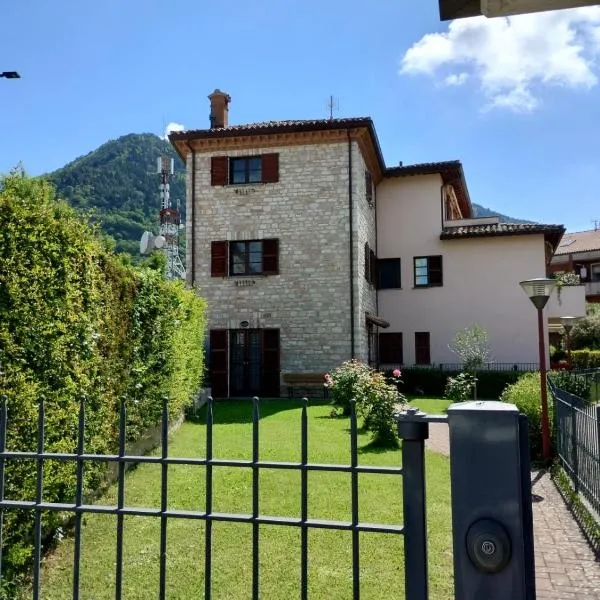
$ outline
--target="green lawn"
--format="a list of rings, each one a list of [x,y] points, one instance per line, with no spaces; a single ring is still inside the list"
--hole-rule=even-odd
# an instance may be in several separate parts
[[[450,400],[437,398],[420,398],[414,398],[409,400],[410,405],[417,407],[422,411],[429,414],[446,414],[448,407],[453,403]]]
[[[445,456],[427,453],[427,488],[430,597],[441,600],[453,598],[449,464]],[[249,598],[251,593],[251,524],[214,523],[213,528],[213,595],[219,600]],[[351,537],[349,532],[309,530],[309,597],[345,600],[351,597]],[[261,597],[270,600],[299,598],[300,532],[296,527],[260,526]],[[182,600],[203,597],[204,522],[172,519],[168,528],[168,598]],[[158,582],[159,518],[127,517],[125,521],[124,599],[130,600],[157,598]],[[399,535],[362,533],[360,541],[362,599],[404,598],[403,537]],[[116,517],[89,515],[84,520],[81,597],[87,600],[114,598]],[[264,460],[295,461],[300,460],[300,406],[292,400],[261,402],[260,455]],[[349,420],[329,417],[330,405],[316,402],[309,407],[309,462],[349,464]],[[361,522],[402,524],[402,484],[400,476],[364,474],[358,479]],[[251,458],[251,403],[221,402],[215,405],[214,458]],[[345,473],[309,473],[309,517],[342,520],[350,520],[350,475]],[[300,474],[296,471],[271,470],[260,473],[260,514],[298,517],[300,510]],[[215,468],[213,511],[251,513],[251,475],[249,469]],[[174,466],[169,468],[169,508],[204,510],[204,467]],[[73,542],[66,538],[52,555],[45,560],[42,577],[42,597],[46,600],[71,599]],[[158,507],[160,502],[160,467],[145,464],[126,476],[126,506]],[[174,435],[169,447],[170,455],[186,457],[203,456],[205,447],[205,425],[186,422]],[[359,461],[363,464],[400,465],[400,450],[377,452],[369,447],[369,434],[359,434]],[[115,503],[116,493],[113,489],[100,503]]]

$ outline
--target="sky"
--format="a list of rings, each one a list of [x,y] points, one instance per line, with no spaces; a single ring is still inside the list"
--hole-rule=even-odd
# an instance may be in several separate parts
[[[273,120],[327,118],[330,94],[339,101],[334,117],[372,116],[387,165],[461,159],[472,201],[511,216],[547,223],[563,223],[570,232],[591,229],[600,216],[596,190],[600,164],[600,6],[502,19],[479,18],[440,23],[437,0],[287,0],[230,0],[226,3],[191,0],[104,0],[100,2],[30,0],[5,3],[2,12],[3,30],[0,39],[0,70],[18,70],[20,80],[0,79],[0,173],[21,163],[32,176],[49,172],[126,133],[153,132],[162,136],[167,128],[208,128],[208,94],[217,87],[231,94],[230,124]]]

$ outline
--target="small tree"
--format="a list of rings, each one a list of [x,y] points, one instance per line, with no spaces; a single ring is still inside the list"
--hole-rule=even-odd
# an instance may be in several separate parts
[[[474,379],[474,383],[473,387],[475,400],[477,397],[477,371],[487,362],[491,361],[491,352],[489,344],[489,336],[486,330],[478,325],[475,324],[456,333],[454,340],[449,346],[452,351],[459,356],[462,362],[464,371],[473,375]]]

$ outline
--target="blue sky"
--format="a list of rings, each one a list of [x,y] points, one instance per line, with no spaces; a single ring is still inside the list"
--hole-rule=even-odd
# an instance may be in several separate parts
[[[31,175],[50,171],[112,139],[131,132],[162,132],[171,121],[192,129],[208,127],[208,94],[217,87],[231,94],[230,122],[239,123],[278,119],[326,117],[329,94],[339,98],[338,116],[372,116],[387,164],[461,159],[473,201],[512,216],[566,225],[569,230],[590,229],[600,214],[595,183],[600,170],[600,66],[600,7],[502,20],[438,22],[437,0],[382,0],[371,4],[356,0],[270,0],[217,2],[130,0],[106,0],[99,2],[30,0],[5,4],[2,11],[3,31],[0,40],[0,70],[19,70],[22,80],[0,79],[0,173],[22,162]]]

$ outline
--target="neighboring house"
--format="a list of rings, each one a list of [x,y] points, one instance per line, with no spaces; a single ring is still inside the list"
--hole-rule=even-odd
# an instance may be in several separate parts
[[[600,302],[600,230],[596,229],[587,231],[568,233],[564,235],[552,259],[550,267],[551,273],[562,272],[571,272],[579,275],[581,282],[585,285],[586,301],[591,302]]]
[[[489,331],[496,362],[537,362],[537,328],[534,310],[517,283],[522,279],[546,275],[546,253],[556,248],[564,229],[555,225],[503,225],[492,219],[474,220],[462,167],[458,161],[386,169],[371,118],[273,122],[228,126],[229,96],[217,89],[211,96],[211,129],[171,133],[169,139],[187,166],[187,281],[208,301],[210,334],[208,344],[213,396],[279,396],[288,374],[325,372],[352,357],[374,364],[428,364],[459,361],[447,348],[456,331],[477,322]]]

